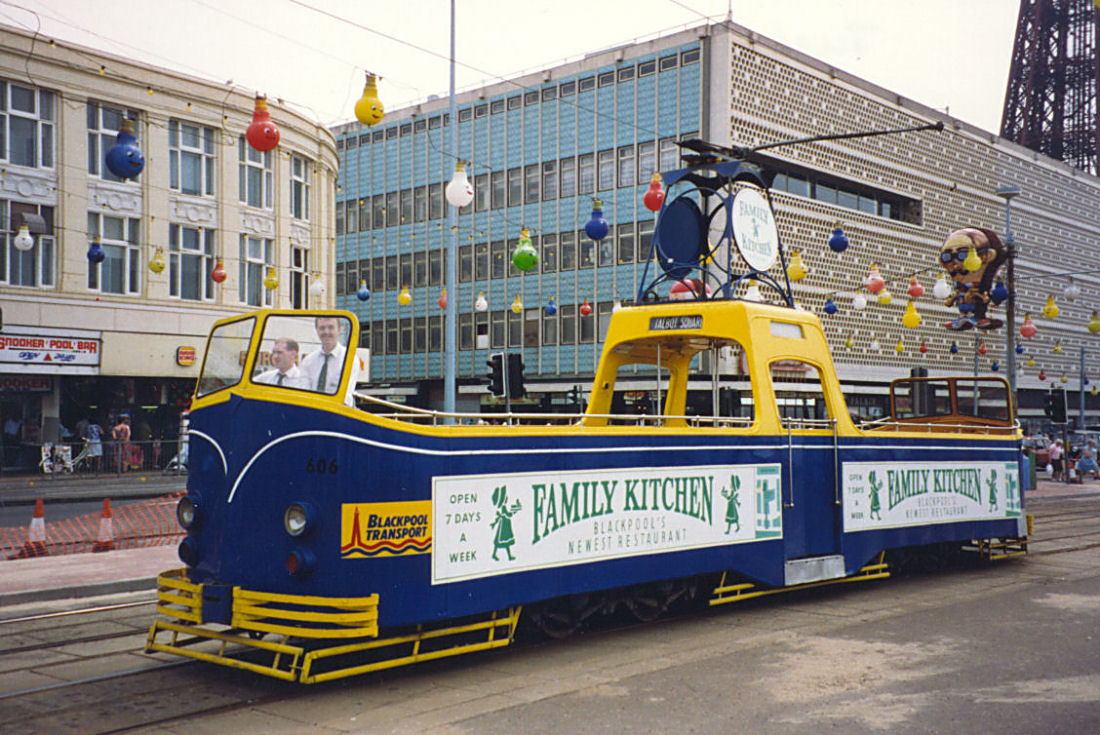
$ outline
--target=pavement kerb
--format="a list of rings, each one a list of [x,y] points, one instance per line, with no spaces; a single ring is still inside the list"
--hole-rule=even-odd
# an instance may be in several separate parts
[[[30,603],[50,602],[58,600],[83,598],[156,589],[158,577],[154,576],[120,580],[115,580],[62,587],[46,588],[8,593],[0,593],[0,608]]]

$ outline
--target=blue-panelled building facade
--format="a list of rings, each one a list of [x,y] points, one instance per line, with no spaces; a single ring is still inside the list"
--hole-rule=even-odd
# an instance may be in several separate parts
[[[677,141],[697,137],[719,145],[755,146],[831,134],[914,127],[943,122],[943,130],[785,145],[765,151],[780,234],[788,251],[799,250],[810,275],[794,284],[795,302],[820,314],[851,413],[871,419],[886,411],[887,383],[921,366],[934,375],[1003,371],[1009,346],[1003,329],[974,338],[944,328],[959,312],[929,295],[915,300],[924,321],[916,330],[902,327],[910,280],[915,274],[930,293],[944,239],[960,226],[1004,230],[1005,202],[995,190],[1006,183],[1021,186],[1011,225],[1016,241],[1017,320],[1027,311],[1037,318],[1049,293],[1066,283],[1042,275],[1055,262],[1100,258],[1091,215],[1100,210],[1100,180],[726,21],[590,54],[583,58],[457,95],[458,159],[465,160],[476,198],[458,213],[457,300],[457,410],[471,412],[499,410],[500,402],[486,391],[487,359],[494,352],[521,353],[529,404],[547,410],[569,409],[573,386],[586,390],[596,367],[606,327],[616,303],[631,304],[648,258],[655,217],[642,203],[652,173],[681,168]],[[445,248],[451,239],[444,188],[454,173],[448,98],[432,98],[423,103],[391,111],[371,129],[355,122],[332,128],[341,160],[337,189],[335,306],[357,313],[371,363],[365,392],[431,409],[443,406]],[[1037,321],[1042,338],[1017,362],[1020,414],[1042,416],[1043,375],[1060,375],[1071,395],[1087,384],[1071,359],[1049,350],[1057,341],[1067,357],[1093,347],[1080,327],[1100,305],[1100,278],[1084,273],[1076,278],[1082,295],[1062,303],[1063,318]],[[870,267],[878,266],[895,298],[854,305]],[[534,271],[520,272],[510,260],[523,227],[529,229],[540,260]],[[739,390],[739,365],[698,363],[700,392],[716,368],[724,386]],[[596,243],[583,232],[595,199],[600,199],[611,233]],[[842,225],[853,246],[839,255],[825,245],[836,226]],[[636,392],[625,400],[643,400],[654,379],[639,374]],[[824,312],[827,298],[841,308]],[[371,298],[357,298],[364,284]]]

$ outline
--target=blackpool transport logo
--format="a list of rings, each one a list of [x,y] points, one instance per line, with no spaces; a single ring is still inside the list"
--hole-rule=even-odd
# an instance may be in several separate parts
[[[428,553],[432,547],[431,501],[412,501],[408,502],[342,504],[341,559]]]

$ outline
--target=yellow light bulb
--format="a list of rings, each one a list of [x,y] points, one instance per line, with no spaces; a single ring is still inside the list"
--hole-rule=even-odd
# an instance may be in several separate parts
[[[354,112],[358,121],[367,126],[372,126],[381,121],[384,115],[384,106],[379,99],[377,87],[378,76],[367,72],[364,90],[362,95],[355,105]]]
[[[907,304],[905,312],[902,318],[902,323],[905,328],[913,329],[919,327],[922,321],[921,317],[915,308],[914,302],[911,299]]]
[[[276,275],[276,270],[272,267],[268,267],[266,277],[263,284],[267,290],[274,290],[278,288],[279,280]]]
[[[400,305],[407,305],[411,303],[412,299],[408,286],[403,286],[401,291],[399,294],[397,299]]]
[[[1090,319],[1087,325],[1088,332],[1095,334],[1100,332],[1100,312],[1094,310]]]
[[[1050,294],[1041,313],[1045,318],[1052,319],[1056,318],[1059,314],[1060,310],[1056,303],[1052,294]]]
[[[804,265],[800,251],[795,250],[792,253],[790,261],[787,268],[787,274],[791,281],[798,281],[806,277],[808,270]]]
[[[523,304],[518,294],[517,294],[511,306],[511,310],[514,314],[518,314],[522,313],[523,309]]]
[[[877,300],[880,305],[888,305],[892,300],[892,295],[888,289],[884,288],[878,293]]]
[[[157,247],[154,256],[150,259],[149,268],[152,272],[158,274],[164,271],[166,266],[162,248]]]

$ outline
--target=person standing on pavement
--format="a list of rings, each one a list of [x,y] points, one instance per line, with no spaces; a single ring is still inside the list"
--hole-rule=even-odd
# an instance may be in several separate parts
[[[1057,480],[1061,480],[1063,475],[1063,464],[1064,452],[1061,439],[1058,439],[1051,443],[1048,449],[1049,453],[1049,461],[1052,467],[1052,479]]]
[[[1080,457],[1077,464],[1077,470],[1078,478],[1083,481],[1085,472],[1091,472],[1094,479],[1100,479],[1100,467],[1097,462],[1097,451],[1095,441],[1090,438],[1082,449]]]
[[[102,436],[102,429],[94,420],[87,423],[83,437],[87,445],[87,455],[89,463],[97,476],[99,475],[101,459],[103,455]]]
[[[130,446],[129,442],[131,434],[130,425],[130,419],[128,415],[123,415],[118,423],[112,430],[112,437],[115,443],[116,466],[121,471],[125,471],[127,468]]]

